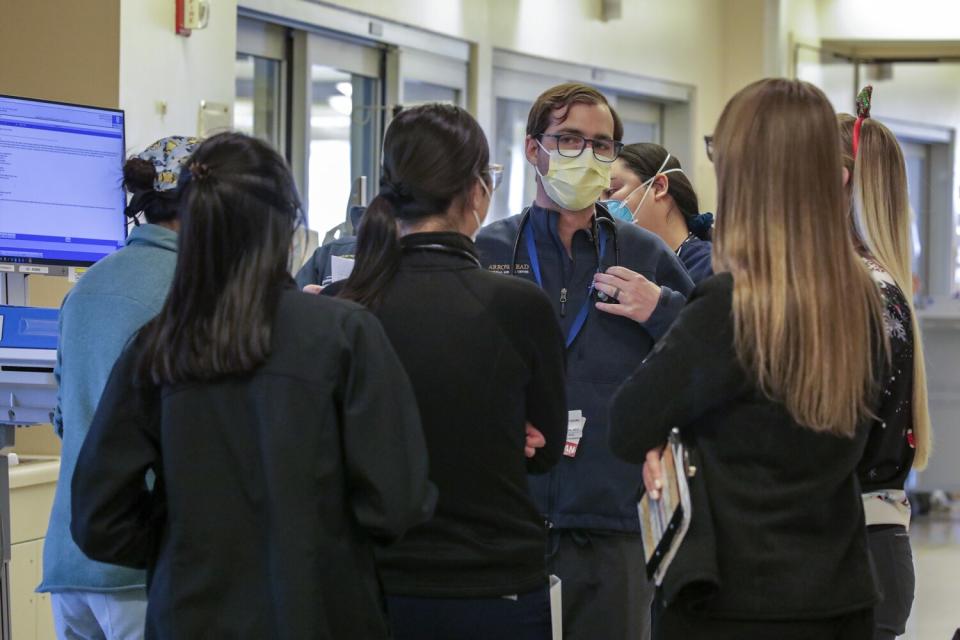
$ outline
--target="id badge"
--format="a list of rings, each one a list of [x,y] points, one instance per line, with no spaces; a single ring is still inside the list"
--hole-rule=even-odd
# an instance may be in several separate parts
[[[564,456],[572,458],[576,456],[579,445],[582,438],[584,427],[586,421],[580,410],[572,410],[568,412],[568,423],[567,432],[564,450]]]

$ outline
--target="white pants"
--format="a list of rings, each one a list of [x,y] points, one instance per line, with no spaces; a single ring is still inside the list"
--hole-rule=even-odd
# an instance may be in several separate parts
[[[55,628],[58,640],[142,640],[144,636],[147,596],[145,588],[112,592],[71,591],[50,594]]]

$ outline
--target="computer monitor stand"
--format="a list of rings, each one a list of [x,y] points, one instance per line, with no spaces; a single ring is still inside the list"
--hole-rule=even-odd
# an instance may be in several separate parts
[[[11,320],[7,320],[7,308],[0,312],[0,394],[5,400],[0,408],[0,451],[7,452],[15,443],[16,428],[47,422],[56,404],[56,384],[53,372],[56,356],[55,341],[36,349],[34,345],[14,343],[11,349],[7,339],[19,331]],[[9,640],[11,636],[10,587],[11,528],[9,466],[7,455],[0,455],[0,560],[0,640]],[[10,307],[26,307],[28,300],[27,273],[7,272],[0,279],[0,304]],[[37,309],[30,312],[45,316],[39,319],[20,315],[18,322],[39,322],[49,324],[56,312],[48,309]],[[65,275],[65,269],[57,268],[57,275]]]

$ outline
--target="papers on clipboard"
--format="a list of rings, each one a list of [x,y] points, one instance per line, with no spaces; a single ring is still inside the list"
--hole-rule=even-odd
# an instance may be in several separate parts
[[[354,266],[354,257],[331,256],[331,269],[332,281],[335,282],[341,280],[347,279],[350,275]]]
[[[689,527],[692,515],[688,479],[694,475],[695,469],[687,464],[687,453],[680,441],[678,429],[673,429],[660,461],[663,484],[659,499],[653,500],[645,493],[638,504],[638,509],[648,577],[654,580],[657,586],[661,585],[664,577]]]

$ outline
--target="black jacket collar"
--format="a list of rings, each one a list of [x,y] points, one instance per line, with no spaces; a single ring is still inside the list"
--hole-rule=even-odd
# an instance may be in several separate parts
[[[401,245],[405,251],[415,252],[418,248],[441,247],[449,250],[448,255],[456,258],[458,252],[466,253],[462,259],[472,261],[468,259],[470,255],[476,260],[478,256],[474,242],[463,234],[455,232],[425,232],[409,234],[401,238]]]

